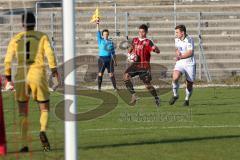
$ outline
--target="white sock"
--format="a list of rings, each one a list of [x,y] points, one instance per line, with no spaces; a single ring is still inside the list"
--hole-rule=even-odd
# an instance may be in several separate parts
[[[187,102],[190,98],[192,94],[193,90],[193,88],[190,92],[186,87],[185,93],[186,91],[186,95],[185,100],[187,100]]]
[[[179,83],[172,82],[172,86],[173,92],[174,97],[178,97],[178,95]]]

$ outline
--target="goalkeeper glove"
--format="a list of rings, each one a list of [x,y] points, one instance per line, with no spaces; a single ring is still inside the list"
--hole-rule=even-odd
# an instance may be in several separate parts
[[[59,74],[55,68],[52,72],[51,79],[52,79],[51,82],[51,87],[54,92],[60,85],[61,87],[61,79]]]
[[[14,86],[12,81],[11,80],[11,76],[6,76],[6,78],[4,88],[6,91],[13,91],[14,90]]]

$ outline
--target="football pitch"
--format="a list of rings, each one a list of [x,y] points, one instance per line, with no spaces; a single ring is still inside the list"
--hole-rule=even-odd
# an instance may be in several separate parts
[[[86,160],[239,160],[240,154],[239,150],[240,146],[240,88],[195,88],[190,103],[190,107],[182,107],[185,94],[183,89],[180,90],[180,98],[174,106],[169,106],[168,101],[171,96],[171,92],[161,95],[161,107],[157,109],[152,97],[142,97],[134,107],[130,106],[115,92],[110,91],[108,92],[118,98],[117,105],[112,111],[100,117],[85,121],[82,120],[78,122],[78,129],[79,159]],[[35,102],[31,101],[29,115],[29,136],[28,140],[30,151],[29,153],[21,154],[17,152],[21,146],[18,124],[18,115],[13,93],[3,93],[5,123],[7,132],[7,137],[8,155],[0,159],[13,160],[17,159],[22,160],[32,159],[35,160],[64,160],[64,122],[55,113],[55,105],[63,99],[62,93],[52,93],[51,98],[51,111],[49,124],[47,133],[51,144],[52,152],[42,152],[39,136],[39,110]],[[79,112],[87,112],[98,107],[102,100],[91,98],[84,96],[78,96],[78,108]]]

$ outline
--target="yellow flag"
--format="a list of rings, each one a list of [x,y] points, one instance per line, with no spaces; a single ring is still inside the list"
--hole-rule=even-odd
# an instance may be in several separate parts
[[[100,18],[100,15],[98,7],[97,7],[94,13],[90,22],[92,23],[96,21]]]

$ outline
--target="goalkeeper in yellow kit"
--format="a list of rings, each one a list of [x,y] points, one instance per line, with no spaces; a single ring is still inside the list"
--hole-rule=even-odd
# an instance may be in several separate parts
[[[53,76],[59,81],[57,69],[57,65],[53,50],[48,37],[45,33],[34,31],[35,25],[35,17],[33,13],[29,12],[25,12],[22,16],[22,23],[25,30],[13,37],[8,46],[7,52],[4,63],[5,65],[5,73],[8,83],[12,82],[11,81],[11,71],[12,61],[16,59],[17,64],[14,87],[16,91],[16,100],[18,101],[20,121],[22,141],[23,145],[19,152],[27,152],[29,151],[27,139],[28,121],[28,109],[29,99],[30,93],[33,98],[38,104],[41,112],[40,115],[40,138],[44,151],[50,151],[50,145],[47,138],[46,134],[46,130],[48,121],[49,103],[49,94],[45,65],[45,57],[47,58],[49,66],[52,71]]]

